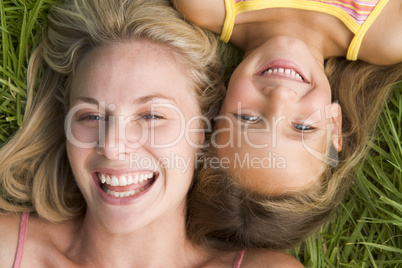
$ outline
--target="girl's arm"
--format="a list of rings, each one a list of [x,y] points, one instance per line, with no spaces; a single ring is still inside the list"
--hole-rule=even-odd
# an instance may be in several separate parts
[[[402,1],[398,0],[390,0],[373,24],[364,36],[362,47],[360,48],[358,58],[373,64],[386,65],[394,64],[402,62]]]
[[[213,32],[220,34],[222,30],[225,18],[225,7],[224,0],[170,0],[177,10],[183,14],[185,18],[196,24]]]

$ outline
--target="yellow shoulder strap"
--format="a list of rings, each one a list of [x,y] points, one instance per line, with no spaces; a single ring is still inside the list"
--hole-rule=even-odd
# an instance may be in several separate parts
[[[381,12],[388,2],[390,0],[381,0],[376,6],[371,13],[359,30],[356,33],[349,46],[346,57],[349,60],[357,60],[359,51],[364,37],[367,31]]]
[[[234,0],[225,0],[225,8],[226,12],[224,24],[221,35],[220,39],[224,42],[228,42],[232,34],[233,29],[235,21],[236,14],[235,9]]]

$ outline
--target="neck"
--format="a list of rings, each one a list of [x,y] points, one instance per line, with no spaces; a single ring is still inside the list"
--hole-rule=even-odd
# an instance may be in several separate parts
[[[318,13],[313,16],[309,12],[290,9],[277,9],[273,10],[267,9],[263,17],[255,19],[250,12],[250,18],[244,17],[239,20],[245,24],[239,23],[235,27],[231,41],[246,53],[261,45],[269,39],[276,36],[287,36],[299,39],[306,43],[315,57],[320,61],[335,56],[345,56],[353,35],[342,22],[330,15]]]
[[[82,223],[82,225],[74,240],[72,248],[70,252],[71,259],[84,266],[107,267],[178,267],[186,265],[190,267],[194,261],[202,255],[201,251],[197,250],[187,238],[185,231],[185,219],[181,216],[173,213],[157,220],[147,225],[128,232],[122,233],[108,231],[104,228],[93,218],[92,214],[88,211]]]
[[[285,36],[295,38],[300,40],[306,44],[312,54],[320,64],[324,65],[324,59],[328,58],[335,55],[335,50],[328,45],[326,41],[326,37],[317,32],[307,29],[304,27],[297,28],[290,23],[289,22],[288,27],[281,27],[282,31],[275,31],[263,32],[259,30],[250,33],[246,41],[241,48],[244,52],[246,56],[254,50],[263,44],[268,40],[274,37],[281,36]]]

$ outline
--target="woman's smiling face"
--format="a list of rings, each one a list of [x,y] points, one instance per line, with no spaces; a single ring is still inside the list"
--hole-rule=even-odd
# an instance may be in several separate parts
[[[127,232],[157,221],[167,215],[183,216],[186,197],[193,176],[195,155],[198,150],[197,145],[203,144],[204,136],[202,131],[188,133],[190,129],[203,129],[200,120],[189,120],[200,115],[193,86],[179,56],[171,52],[168,48],[144,41],[135,41],[97,48],[84,58],[78,67],[71,83],[70,111],[66,119],[67,152],[75,178],[87,202],[89,213],[103,228],[116,233]]]
[[[278,194],[290,191],[303,189],[314,183],[325,168],[331,143],[338,152],[341,148],[341,141],[339,137],[341,128],[340,105],[331,102],[331,93],[330,86],[323,70],[322,63],[318,62],[305,44],[296,39],[285,37],[275,37],[248,54],[232,75],[217,124],[218,133],[215,138],[218,156],[230,159],[230,169],[236,179],[245,187],[259,193],[268,194]]]

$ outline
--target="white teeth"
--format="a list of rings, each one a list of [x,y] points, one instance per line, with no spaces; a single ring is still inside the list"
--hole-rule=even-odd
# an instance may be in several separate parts
[[[106,174],[100,173],[98,173],[98,177],[102,184],[105,184],[113,186],[125,186],[133,184],[137,184],[137,183],[145,181],[145,180],[153,178],[154,174],[153,172],[148,172],[150,173],[146,173],[131,175],[120,175],[122,176],[113,175],[111,176]]]
[[[108,189],[107,190],[107,194],[114,197],[120,198],[132,196],[147,189],[149,187],[144,187],[142,188],[137,190],[133,190],[122,192],[118,192],[112,191]]]
[[[119,180],[116,176],[112,176],[111,181],[111,185],[114,186],[119,186]]]
[[[121,176],[119,180],[119,185],[122,186],[126,186],[127,184],[127,180],[125,176]]]
[[[106,178],[104,174],[101,174],[101,178],[100,179],[103,184],[106,183]]]
[[[295,77],[300,80],[303,81],[304,81],[301,75],[299,74],[295,71],[291,69],[277,68],[270,69],[272,68],[269,69],[262,74],[264,74],[273,75],[271,74],[285,75],[283,74],[287,75],[291,77]]]

